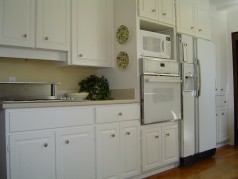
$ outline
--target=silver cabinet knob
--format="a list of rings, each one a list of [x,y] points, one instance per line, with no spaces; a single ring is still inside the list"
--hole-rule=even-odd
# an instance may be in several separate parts
[[[46,37],[43,39],[48,40],[49,40],[49,37]]]
[[[220,90],[223,91],[223,89]]]
[[[23,37],[26,38],[27,38],[27,34],[23,34]]]
[[[110,136],[114,138],[115,136],[115,134],[113,134]]]
[[[158,139],[159,137],[160,136],[155,136],[155,139]]]
[[[170,134],[168,133],[166,133],[166,136],[170,136]]]
[[[130,135],[130,132],[125,133],[128,135]]]
[[[83,54],[80,54],[77,56],[82,57],[83,57]]]
[[[224,113],[221,114],[224,115]]]
[[[44,143],[43,145],[45,148],[48,147],[48,143]]]
[[[168,14],[166,13],[162,13],[163,16],[166,16]]]
[[[122,112],[119,112],[118,115],[121,116],[123,115]]]
[[[156,9],[153,9],[150,11],[155,12],[156,12]]]
[[[69,144],[69,140],[65,140],[65,143],[68,144]]]

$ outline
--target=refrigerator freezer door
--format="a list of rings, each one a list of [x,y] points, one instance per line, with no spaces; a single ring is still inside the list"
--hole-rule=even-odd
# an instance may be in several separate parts
[[[215,50],[214,45],[212,42],[200,39],[198,39],[197,42],[197,57],[200,61],[200,82],[201,80],[200,89],[200,95],[198,99],[198,103],[199,103],[198,107],[199,129],[199,152],[201,152],[216,148],[216,128],[215,95],[215,65],[214,67],[215,61]]]
[[[181,156],[183,157],[187,157],[195,154],[195,99],[193,95],[193,92],[183,92],[183,120],[180,122],[182,123],[181,128]]]

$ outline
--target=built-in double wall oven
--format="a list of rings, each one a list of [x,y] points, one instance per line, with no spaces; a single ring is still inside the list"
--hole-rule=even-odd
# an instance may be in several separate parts
[[[161,122],[168,121],[172,121],[181,119],[181,80],[180,76],[179,63],[174,61],[168,60],[163,60],[151,58],[144,58],[140,60],[140,68],[141,76],[140,74],[141,94],[141,114],[142,124],[148,124]]]

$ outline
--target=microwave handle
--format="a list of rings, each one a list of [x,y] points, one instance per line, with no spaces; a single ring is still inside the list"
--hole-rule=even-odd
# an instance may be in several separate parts
[[[162,52],[164,52],[165,46],[164,48],[165,43],[163,39],[161,45],[162,49]]]

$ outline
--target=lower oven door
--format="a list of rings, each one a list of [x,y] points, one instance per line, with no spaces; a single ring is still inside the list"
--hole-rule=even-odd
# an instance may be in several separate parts
[[[181,118],[181,82],[180,77],[162,76],[154,76],[145,75],[141,76],[141,90],[142,120],[142,124],[147,124],[161,122],[166,121],[177,120]]]

